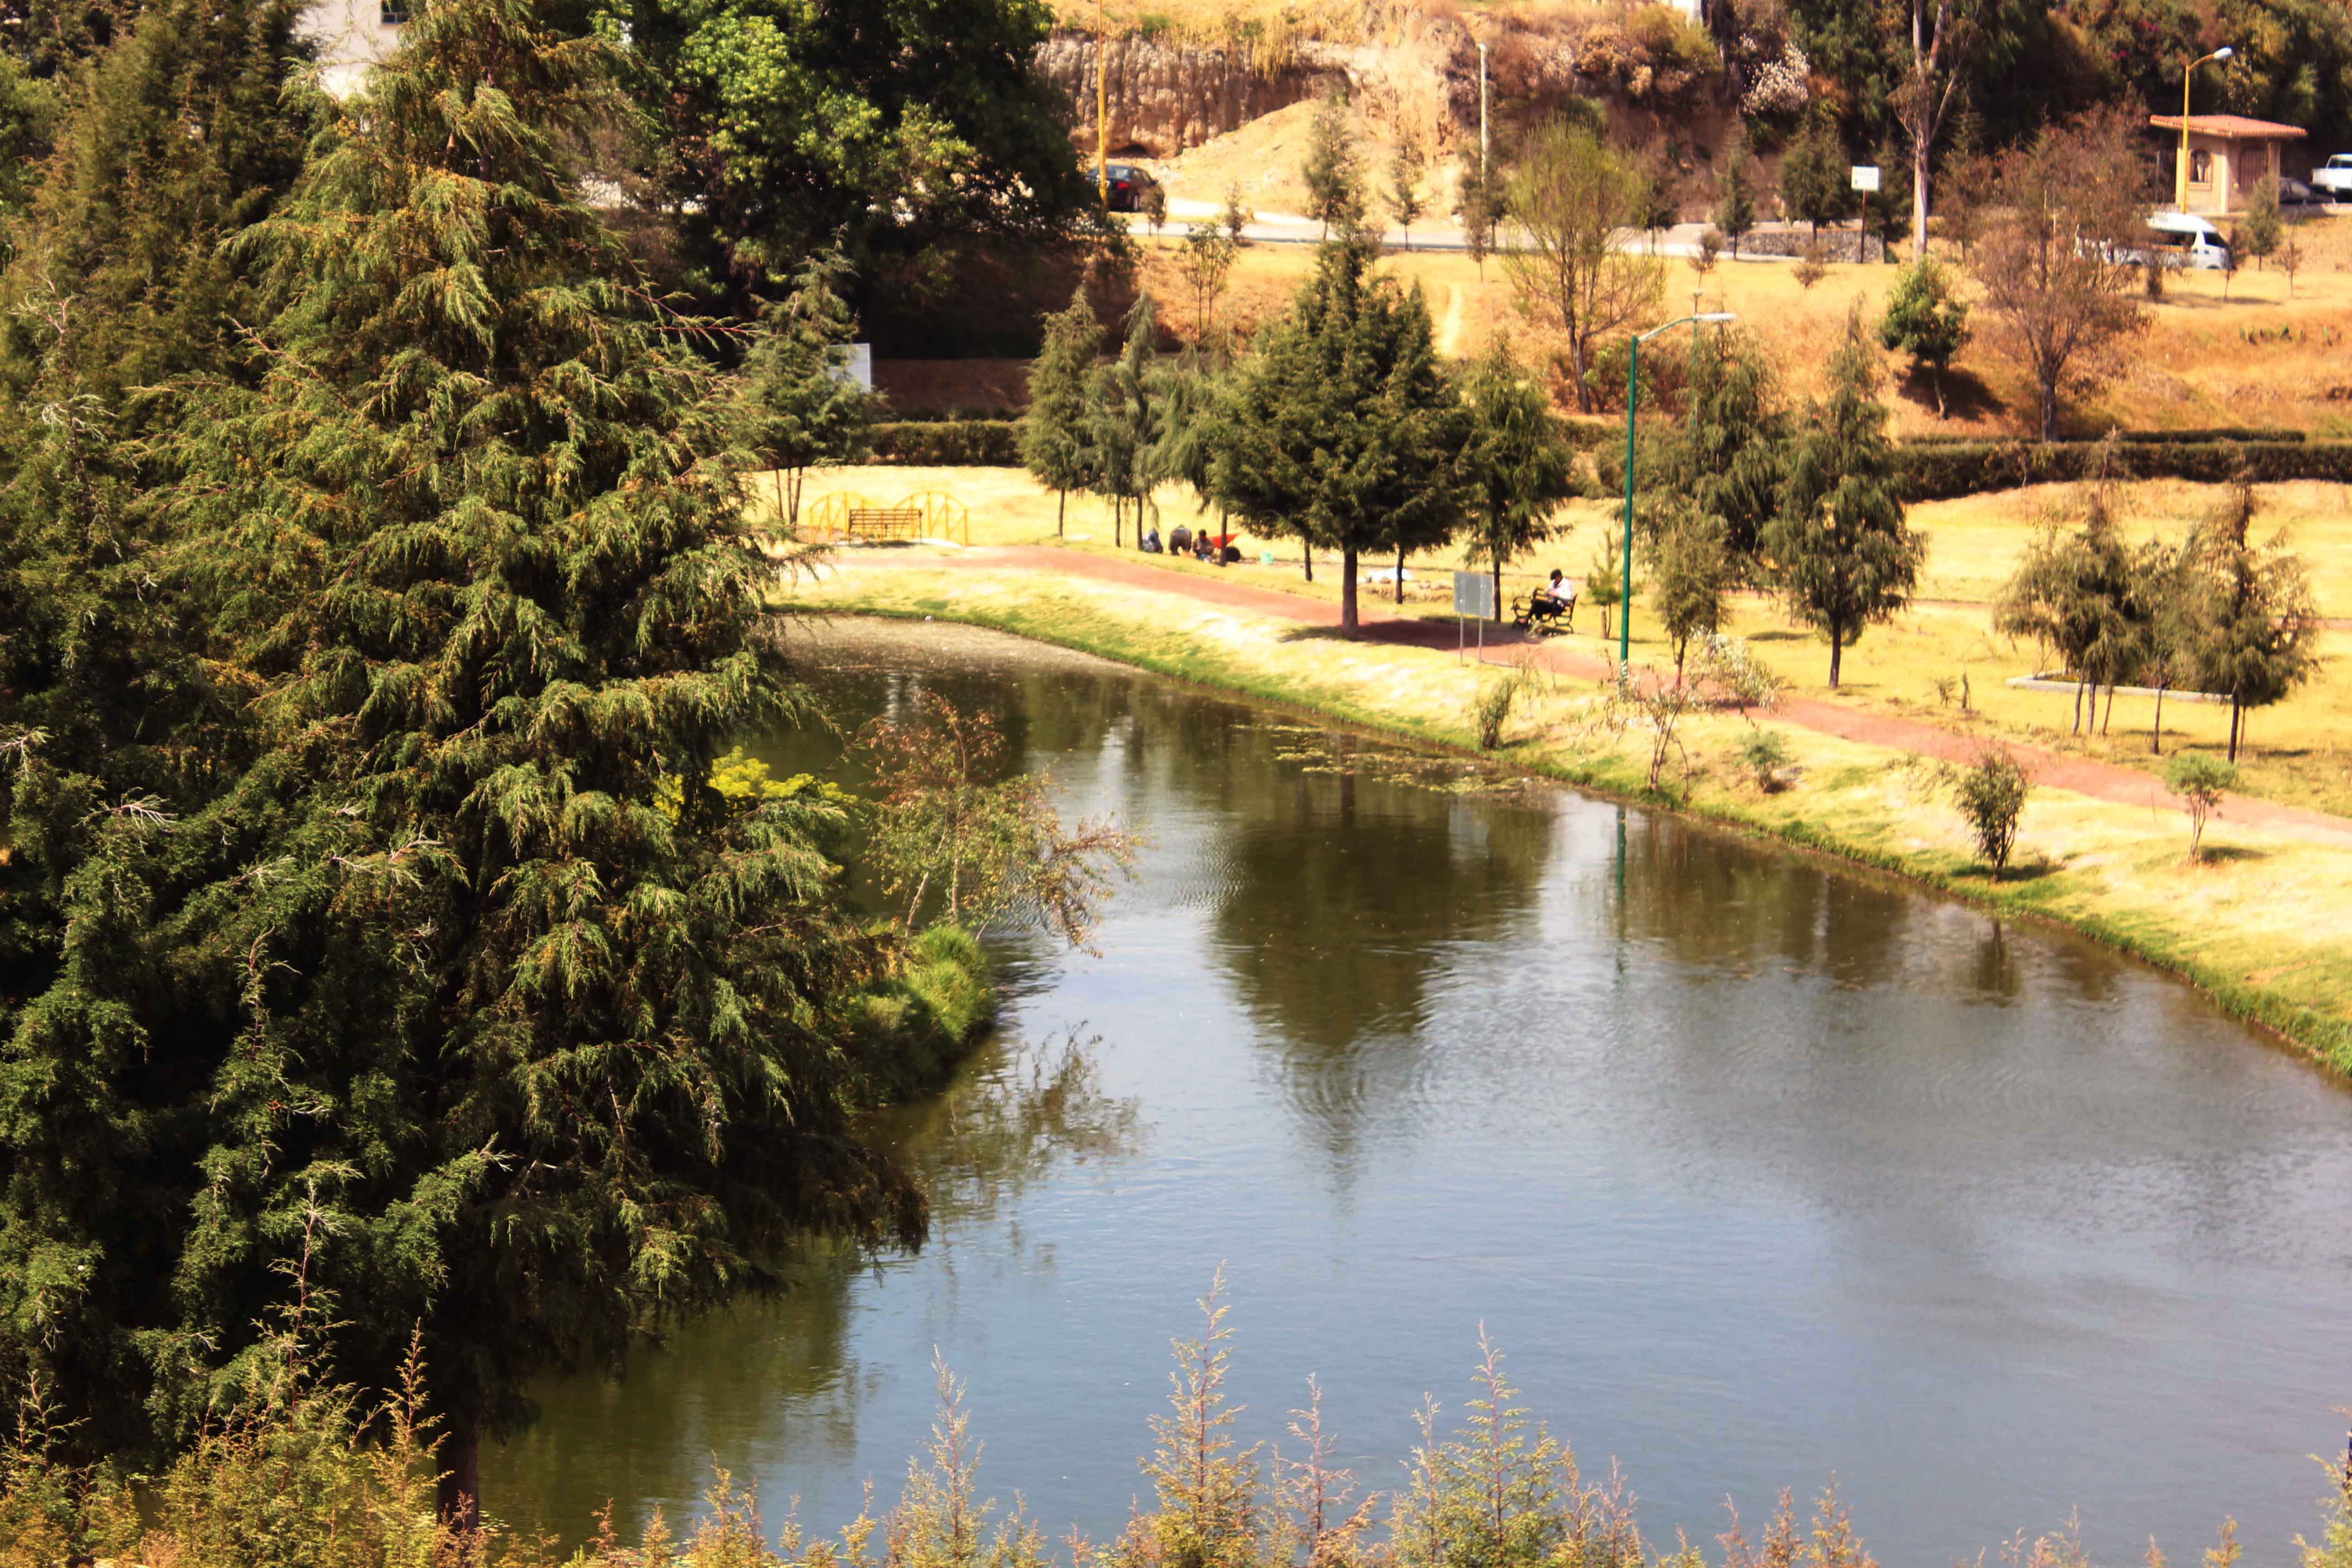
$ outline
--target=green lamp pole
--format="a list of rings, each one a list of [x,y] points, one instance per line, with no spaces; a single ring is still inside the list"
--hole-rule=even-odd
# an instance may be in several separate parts
[[[1622,565],[1622,571],[1620,611],[1620,677],[1630,661],[1630,624],[1633,586],[1632,568],[1635,461],[1635,417],[1638,403],[1638,361],[1640,345],[1651,338],[1682,324],[1728,323],[1737,319],[1732,312],[1707,312],[1681,317],[1633,338],[1629,368],[1625,468],[1625,492]]]

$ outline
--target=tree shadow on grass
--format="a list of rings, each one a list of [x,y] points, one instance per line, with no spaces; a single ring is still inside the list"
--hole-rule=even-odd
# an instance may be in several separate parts
[[[2271,858],[2271,851],[2246,846],[2221,844],[2208,844],[2202,849],[2202,860],[2207,863],[2232,863],[2264,860]]]
[[[1943,372],[1942,381],[1946,407],[1945,420],[1970,421],[2008,415],[2009,407],[1987,384],[1971,371],[1956,368]],[[1906,370],[1897,384],[1900,395],[1933,416],[1936,406],[1935,380],[1926,368],[1915,366]]]

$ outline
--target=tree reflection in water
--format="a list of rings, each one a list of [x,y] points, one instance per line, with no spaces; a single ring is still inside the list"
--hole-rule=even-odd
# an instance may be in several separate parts
[[[611,1377],[551,1379],[537,1391],[542,1419],[522,1437],[484,1452],[485,1491],[515,1523],[573,1539],[611,1499],[616,1525],[627,1535],[656,1500],[675,1515],[689,1510],[709,1479],[712,1454],[750,1471],[835,1462],[856,1451],[859,1411],[888,1369],[863,1366],[849,1345],[855,1283],[865,1268],[887,1272],[904,1262],[837,1247],[814,1252],[789,1274],[782,1294],[677,1325],[664,1341],[638,1345]],[[984,1267],[1013,1266],[1002,1249],[1017,1230],[996,1226],[1029,1188],[1073,1166],[1131,1159],[1141,1144],[1136,1104],[1104,1093],[1091,1045],[1067,1037],[1045,1046],[986,1047],[942,1096],[875,1118],[875,1136],[919,1170],[935,1204],[929,1249],[960,1257],[959,1239],[978,1230],[991,1237]],[[777,1420],[780,1405],[794,1410],[794,1420]]]

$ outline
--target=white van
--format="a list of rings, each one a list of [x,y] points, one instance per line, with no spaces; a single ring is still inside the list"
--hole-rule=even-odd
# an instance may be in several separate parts
[[[2198,270],[2226,270],[2229,263],[2229,247],[2220,229],[2206,217],[2175,212],[2155,212],[2147,218],[2147,245],[2150,259],[2163,266]]]

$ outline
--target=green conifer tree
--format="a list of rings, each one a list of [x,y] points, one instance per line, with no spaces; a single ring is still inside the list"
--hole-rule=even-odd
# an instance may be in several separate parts
[[[743,443],[773,471],[777,520],[787,531],[795,528],[808,468],[856,462],[866,455],[875,397],[848,373],[848,347],[856,333],[856,321],[839,289],[848,267],[838,252],[823,252],[810,259],[796,277],[791,294],[763,312],[761,336],[744,363],[740,386]]]
[[[1125,339],[1118,358],[1097,371],[1091,411],[1095,460],[1094,485],[1114,506],[1114,545],[1122,544],[1121,521],[1129,506],[1133,507],[1138,546],[1142,544],[1143,513],[1162,476],[1158,468],[1165,421],[1159,399],[1162,381],[1158,370],[1156,302],[1148,292],[1139,295],[1129,314]]]
[[[1925,537],[1908,529],[1893,469],[1893,446],[1885,432],[1886,412],[1876,397],[1879,366],[1856,307],[1832,363],[1828,395],[1814,404],[1790,450],[1780,510],[1759,542],[1789,611],[1831,642],[1829,686],[1838,687],[1843,651],[1868,624],[1885,621],[1907,604],[1925,554]]]
[[[1312,122],[1307,158],[1301,174],[1308,195],[1308,216],[1322,225],[1322,238],[1328,241],[1335,227],[1344,235],[1362,227],[1366,215],[1361,174],[1345,94],[1336,89],[1322,100]]]
[[[1574,455],[1561,432],[1545,391],[1520,367],[1499,335],[1471,367],[1464,384],[1468,433],[1460,461],[1460,477],[1470,536],[1466,560],[1487,562],[1492,572],[1497,621],[1507,613],[1500,578],[1506,565],[1553,533],[1552,518],[1559,502],[1575,492]]]
[[[1779,176],[1780,191],[1786,217],[1810,224],[1816,238],[1823,223],[1832,223],[1846,215],[1851,205],[1851,163],[1832,121],[1824,114],[1815,114],[1783,151]]]
[[[1363,244],[1346,239],[1325,246],[1286,317],[1260,330],[1260,353],[1241,369],[1220,426],[1216,484],[1221,500],[1263,532],[1289,531],[1342,554],[1341,630],[1349,637],[1358,629],[1357,578],[1360,556],[1402,538],[1418,538],[1453,511],[1465,415],[1457,392],[1440,373],[1425,299],[1370,275],[1371,254]]]
[[[181,1042],[223,1035],[235,998],[192,976],[168,931],[177,899],[224,869],[226,845],[179,826],[231,784],[255,742],[247,689],[208,660],[163,441],[182,416],[173,400],[134,390],[173,376],[246,374],[235,322],[254,299],[247,269],[218,248],[226,231],[267,211],[298,168],[312,100],[287,89],[300,56],[289,35],[292,6],[228,4],[160,5],[81,80],[0,292],[0,1375],[38,1372],[82,1419],[75,1439],[95,1452],[133,1448],[148,1436],[142,1338],[162,1325],[204,1142],[173,1098]]]
[[[1755,226],[1757,217],[1751,162],[1744,137],[1736,134],[1727,145],[1717,182],[1717,204],[1711,222],[1731,244],[1732,257],[1737,260],[1741,241]]]
[[[1028,374],[1028,400],[1020,428],[1020,448],[1024,468],[1040,484],[1056,492],[1056,535],[1064,532],[1067,493],[1090,488],[1096,463],[1090,412],[1093,380],[1102,337],[1101,326],[1081,284],[1066,309],[1045,318],[1044,342]]]
[[[709,774],[738,736],[793,710],[763,606],[772,574],[750,531],[721,397],[569,176],[560,140],[610,91],[608,46],[555,36],[528,0],[443,0],[411,19],[401,47],[320,143],[294,195],[232,251],[268,270],[259,384],[205,384],[172,455],[189,476],[174,496],[221,597],[212,649],[260,739],[220,798],[175,826],[118,806],[105,830],[185,842],[225,868],[122,901],[114,948],[160,947],[198,1007],[142,1031],[135,1016],[58,1006],[9,1046],[7,1268],[110,1356],[89,1378],[178,1432],[264,1352],[255,1323],[294,1289],[334,1294],[333,1364],[361,1386],[385,1386],[418,1324],[448,1440],[446,1510],[471,1514],[481,1435],[527,1419],[536,1372],[614,1358],[635,1332],[742,1290],[768,1287],[810,1235],[910,1243],[925,1214],[913,1182],[851,1131],[878,1067],[838,1005],[882,958],[834,911],[822,800],[722,795]],[[76,1151],[97,1135],[135,1141],[163,1128],[193,1157],[140,1165],[146,1184],[70,1192]],[[161,1266],[100,1298],[73,1270],[118,1268],[110,1246],[129,1230],[159,1233]]]

